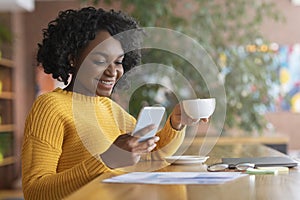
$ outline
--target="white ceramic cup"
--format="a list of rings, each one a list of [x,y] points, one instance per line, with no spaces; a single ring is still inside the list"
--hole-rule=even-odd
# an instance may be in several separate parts
[[[190,117],[194,119],[209,118],[213,113],[215,109],[216,103],[216,99],[214,98],[209,98],[203,99],[197,98],[199,99],[183,100],[182,102],[185,113]]]

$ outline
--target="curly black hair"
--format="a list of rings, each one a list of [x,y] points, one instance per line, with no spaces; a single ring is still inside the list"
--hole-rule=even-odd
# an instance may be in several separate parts
[[[94,39],[98,31],[103,30],[107,31],[120,42],[125,53],[123,61],[124,73],[140,63],[141,57],[140,49],[141,41],[141,36],[142,30],[139,26],[136,20],[122,12],[112,10],[106,11],[101,8],[97,9],[93,7],[86,7],[79,10],[73,10],[71,9],[60,12],[57,18],[49,23],[47,29],[43,29],[43,38],[42,43],[38,43],[37,61],[39,65],[43,66],[45,73],[52,74],[53,78],[63,82],[67,86],[69,77],[73,72],[70,62],[70,58],[75,58],[81,50],[88,45],[89,41]],[[120,33],[129,30],[134,31],[123,36],[116,35]]]

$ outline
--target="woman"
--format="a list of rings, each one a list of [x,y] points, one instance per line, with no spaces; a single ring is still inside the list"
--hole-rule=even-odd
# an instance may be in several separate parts
[[[188,118],[181,113],[180,104],[176,105],[165,125],[156,136],[143,142],[138,142],[138,138],[131,135],[136,122],[135,118],[130,115],[118,105],[109,98],[116,83],[124,73],[139,63],[140,55],[138,48],[140,40],[139,35],[141,31],[134,19],[120,12],[108,11],[88,7],[78,10],[69,10],[60,12],[58,17],[48,24],[48,28],[44,30],[44,39],[38,46],[37,62],[44,67],[44,71],[60,81],[64,82],[68,86],[63,89],[58,88],[51,92],[42,95],[37,98],[28,116],[26,121],[22,154],[22,169],[24,198],[29,199],[61,199],[84,185],[98,176],[107,172],[112,172],[116,169],[136,164],[141,156],[157,149],[163,149],[164,155],[172,155],[183,140],[185,125],[192,124],[195,120]],[[150,125],[137,133],[143,135],[154,128]],[[117,35],[129,30],[134,30],[131,34]]]

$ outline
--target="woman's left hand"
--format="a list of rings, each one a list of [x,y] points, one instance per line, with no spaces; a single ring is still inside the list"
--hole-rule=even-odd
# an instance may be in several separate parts
[[[186,125],[196,125],[199,121],[208,122],[209,120],[208,118],[194,119],[190,117],[185,113],[183,108],[182,103],[178,103],[174,108],[171,114],[171,116],[170,118],[172,127],[177,130],[181,130]]]

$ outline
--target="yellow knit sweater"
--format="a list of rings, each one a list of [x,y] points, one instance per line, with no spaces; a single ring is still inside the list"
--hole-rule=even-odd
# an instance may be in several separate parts
[[[135,126],[136,120],[117,104],[107,97],[91,97],[67,91],[57,88],[52,92],[39,96],[35,102],[26,120],[24,138],[22,152],[22,164],[23,190],[25,199],[60,199],[68,195],[78,189],[98,176],[106,172],[113,172],[101,160],[99,155],[105,151],[120,134],[131,132]],[[181,143],[184,137],[184,131],[180,132],[172,129],[168,119],[166,125],[162,128],[158,134],[161,138],[157,146],[158,149],[166,146],[169,148],[164,148],[164,155],[169,155],[173,154]]]

